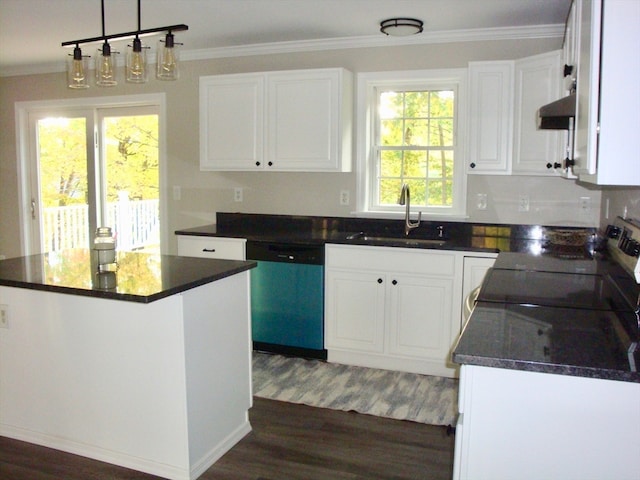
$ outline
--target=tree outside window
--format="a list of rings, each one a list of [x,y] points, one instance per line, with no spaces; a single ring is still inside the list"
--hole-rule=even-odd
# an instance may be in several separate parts
[[[412,204],[416,206],[433,207],[451,207],[453,203],[454,132],[455,92],[451,90],[398,91],[380,89],[378,96],[378,132],[377,155],[379,168],[377,178],[378,196],[377,200],[380,205],[388,205],[397,204],[400,190],[403,183],[409,184],[412,194]]]

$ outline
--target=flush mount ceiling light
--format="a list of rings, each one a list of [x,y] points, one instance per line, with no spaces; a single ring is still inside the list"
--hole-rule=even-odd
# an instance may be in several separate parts
[[[394,18],[385,20],[380,23],[380,31],[386,35],[395,36],[407,36],[417,34],[423,32],[423,23],[421,20],[410,18]]]
[[[108,40],[129,39],[133,38],[133,42],[128,48],[125,68],[127,82],[138,83],[147,82],[146,47],[142,45],[140,37],[160,33],[165,33],[165,40],[160,42],[158,53],[157,77],[162,80],[176,80],[178,76],[178,55],[176,49],[180,43],[175,42],[173,32],[188,30],[188,25],[180,24],[141,30],[141,0],[137,0],[137,30],[122,33],[105,35],[105,27],[104,0],[101,0],[102,30],[102,36],[62,42],[62,46],[74,46],[73,55],[69,57],[67,76],[69,88],[79,89],[88,88],[88,73],[87,56],[83,56],[80,45],[90,43],[102,42],[102,49],[98,50],[96,66],[96,84],[100,86],[111,86],[116,84],[115,77],[113,54],[118,53],[111,50]]]

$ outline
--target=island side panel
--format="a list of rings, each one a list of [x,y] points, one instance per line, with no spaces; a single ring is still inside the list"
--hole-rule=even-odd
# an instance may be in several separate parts
[[[177,295],[148,304],[112,300],[0,286],[0,303],[9,306],[9,326],[0,330],[0,434],[170,478],[189,478],[182,298]]]
[[[251,376],[251,354],[249,272],[243,272],[183,293],[185,332],[186,371],[191,478],[197,477],[225,453],[251,430],[248,418],[248,411],[252,403]]]

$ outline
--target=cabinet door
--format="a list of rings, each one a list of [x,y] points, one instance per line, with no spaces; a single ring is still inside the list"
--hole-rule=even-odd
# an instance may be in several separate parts
[[[446,278],[432,278],[420,276],[409,276],[389,274],[390,285],[388,287],[390,301],[389,310],[389,353],[396,355],[410,356],[439,361],[444,364],[451,348],[451,327],[453,288],[454,279]]]
[[[562,96],[561,50],[521,59],[515,62],[515,98],[514,147],[512,169],[512,173],[517,174],[544,175],[560,175],[562,168],[563,151],[562,146],[563,137],[560,132],[551,130],[538,130],[536,120],[536,112],[541,106],[556,100]]]
[[[264,167],[264,141],[263,137],[264,125],[264,74],[242,74],[200,77],[200,170],[256,170]]]
[[[320,69],[294,72],[281,72],[270,74],[268,80],[267,152],[270,169],[293,171],[341,171],[343,130],[344,125],[342,112],[343,92],[342,75],[350,75],[339,69]]]
[[[242,239],[214,237],[204,237],[196,236],[178,235],[178,255],[205,258],[237,260],[246,260],[245,250],[246,240]]]
[[[513,61],[503,62],[469,62],[470,95],[469,110],[469,156],[468,173],[494,174],[510,174],[512,146],[513,92]]]
[[[386,277],[373,273],[359,272],[327,271],[326,275],[325,308],[325,344],[327,349],[336,348],[375,353],[382,353],[384,346],[385,283]]]

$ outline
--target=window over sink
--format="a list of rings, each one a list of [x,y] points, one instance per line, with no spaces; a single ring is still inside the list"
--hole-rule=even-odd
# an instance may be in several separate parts
[[[465,215],[466,179],[463,166],[464,104],[466,77],[466,69],[363,73],[358,76],[358,172],[358,209],[361,214],[403,213],[404,209],[398,202],[402,184],[408,183],[411,193],[411,210],[429,215],[455,217]]]

